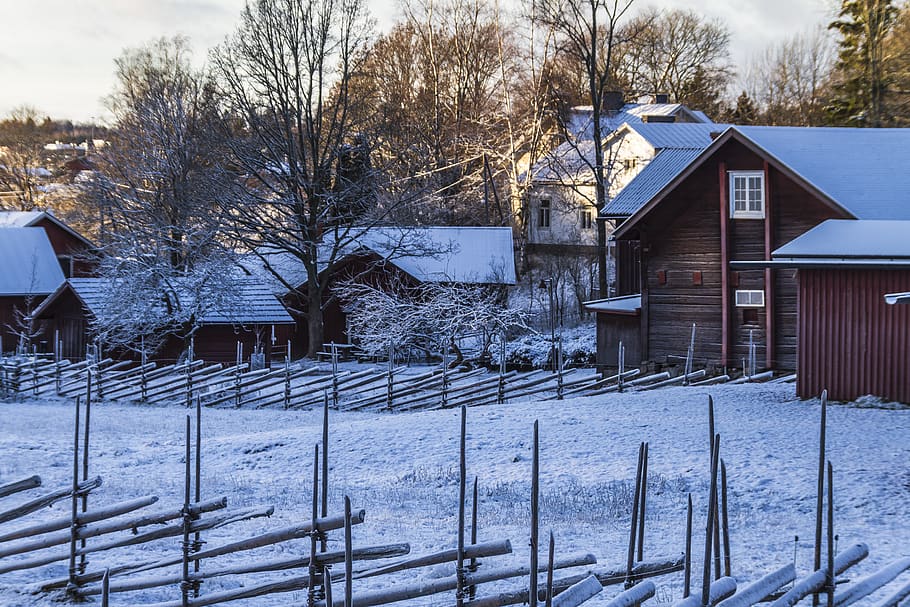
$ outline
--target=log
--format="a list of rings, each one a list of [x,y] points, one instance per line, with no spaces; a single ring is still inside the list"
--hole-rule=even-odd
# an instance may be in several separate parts
[[[165,523],[183,516],[182,508],[178,510],[162,511],[143,515],[134,519],[108,521],[103,523],[81,526],[75,530],[75,539],[83,540],[120,531]],[[67,529],[61,533],[51,535],[35,540],[13,544],[0,549],[0,558],[43,549],[64,544],[70,541],[73,533],[71,529]],[[227,507],[227,499],[223,497],[205,503],[191,506],[191,511],[198,513],[209,512]],[[154,498],[151,504],[158,499]],[[52,523],[57,524],[58,520]]]
[[[39,497],[8,510],[0,512],[0,523],[5,523],[27,515],[43,508],[51,505],[56,502],[71,496],[72,492],[72,488],[68,487]],[[79,484],[78,488],[79,492],[88,492],[101,486],[102,482],[101,476],[94,479],[85,481]]]
[[[736,582],[734,578],[730,577],[722,577],[715,580],[710,584],[708,597],[708,607],[713,606],[733,595],[736,591]],[[694,589],[689,597],[673,603],[673,607],[704,607],[702,604],[702,589]]]
[[[126,546],[140,544],[159,539],[177,536],[183,533],[183,522],[165,527],[124,539],[77,549],[75,554],[80,555],[109,550]],[[266,508],[254,508],[230,512],[208,519],[201,519],[193,522],[190,528],[191,532],[201,531],[222,526],[256,517],[269,516],[273,513],[273,507]],[[70,558],[68,553],[62,553],[9,564],[4,566],[0,565],[0,574],[43,566],[52,563]]]
[[[792,607],[806,596],[822,589],[826,582],[826,569],[819,569],[808,576],[797,581],[791,589],[772,603],[769,607]],[[868,556],[868,547],[864,544],[856,544],[836,556],[834,563],[835,574],[840,574]]]
[[[797,375],[794,373],[775,378],[766,383],[772,384],[783,383],[791,383],[796,381]]]
[[[41,484],[41,478],[37,474],[28,478],[17,481],[0,486],[0,498],[6,497],[13,494],[30,489],[39,487]]]
[[[426,582],[404,585],[388,590],[371,591],[353,595],[352,607],[368,607],[411,599],[449,591],[456,589],[458,582],[457,575]],[[530,571],[528,566],[515,567],[468,574],[464,575],[464,586],[475,586],[483,583],[517,577],[529,576]],[[553,567],[558,569],[588,565],[596,562],[595,556],[589,554],[585,554],[558,560]],[[344,600],[335,600],[332,607],[344,607]],[[315,602],[313,607],[326,607],[325,600]],[[538,572],[546,571],[547,565],[538,567]]]
[[[198,581],[218,577],[304,568],[309,566],[309,557],[276,560],[261,562],[256,561],[222,569],[190,574],[189,581]],[[169,576],[159,576],[131,579],[111,584],[110,592],[124,592],[140,590],[174,584],[179,584],[182,580],[182,573]],[[386,546],[369,547],[353,550],[354,560],[371,560],[388,558],[407,554],[410,549],[409,544],[394,544]],[[317,560],[321,565],[336,564],[344,561],[344,551],[320,553]],[[79,596],[89,596],[101,594],[101,585],[94,585],[80,589]]]
[[[650,581],[646,581],[630,588],[621,593],[609,601],[605,607],[634,607],[655,595],[656,591],[656,587],[654,583]]]
[[[898,607],[910,594],[910,582],[899,589],[894,593],[873,607]]]
[[[834,597],[834,607],[846,607],[874,592],[894,579],[910,567],[910,556],[895,561],[876,572],[849,585],[843,592],[837,593]]]
[[[455,561],[457,556],[457,549],[450,549],[389,564],[356,573],[351,578],[358,579],[372,577],[410,569],[435,565]],[[481,558],[504,555],[512,552],[510,540],[500,540],[465,546],[464,553],[465,558]]]
[[[90,523],[119,516],[151,505],[159,501],[155,495],[118,503],[111,506],[78,515],[77,524],[81,526]],[[0,536],[0,543],[51,532],[68,528],[72,523],[71,516],[66,516],[44,523],[16,530]]]
[[[284,528],[242,540],[190,554],[190,561],[214,558],[227,554],[249,550],[297,538],[306,537],[312,529],[311,524],[307,523]],[[110,569],[111,575],[142,572],[182,563],[182,556],[172,558],[129,564]],[[334,530],[343,526],[343,515],[317,520],[317,528],[322,531]],[[60,578],[38,584],[34,588],[33,592],[44,592],[65,587],[69,578]],[[84,584],[100,580],[105,571],[95,571],[77,577],[78,584]],[[366,511],[360,510],[352,515],[352,523],[359,524],[363,522]]]
[[[602,587],[595,576],[590,576],[568,588],[552,600],[552,607],[578,607],[582,604],[602,591]],[[653,587],[653,583],[649,584]]]
[[[663,557],[645,562],[640,562],[632,568],[631,580],[639,580],[668,574],[683,570],[686,556],[681,555],[675,558],[669,557]],[[596,571],[591,573],[598,578],[602,586],[617,585],[625,582],[627,578],[627,569]],[[586,576],[578,576],[563,579],[571,585],[578,582]]]
[[[692,386],[705,386],[728,382],[730,378],[728,374],[721,375],[709,378],[690,384]]]
[[[636,379],[625,383],[626,387],[632,386],[636,386],[645,385],[649,383],[654,382],[661,381],[670,377],[669,372],[663,372],[655,374]]]
[[[785,585],[795,580],[796,574],[794,564],[790,563],[773,572],[766,575],[739,591],[733,596],[718,603],[717,607],[750,607],[762,601]]]
[[[649,390],[682,383],[688,380],[699,379],[703,378],[707,372],[703,369],[689,373],[686,375],[681,375],[641,387],[640,390]]]
[[[736,384],[749,383],[762,380],[769,379],[773,377],[773,371],[768,371],[760,373],[750,376],[743,376],[739,378],[729,381],[730,384]]]

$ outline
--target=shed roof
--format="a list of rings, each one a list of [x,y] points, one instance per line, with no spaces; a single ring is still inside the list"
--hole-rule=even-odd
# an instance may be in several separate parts
[[[0,230],[0,296],[11,296],[46,295],[53,292],[65,279],[59,262],[45,231],[41,228],[25,227],[11,227]]]
[[[640,313],[641,307],[641,295],[638,294],[584,302],[583,306],[586,310],[600,313],[604,313],[624,315],[636,315]]]
[[[774,251],[771,256],[775,259],[821,258],[841,259],[858,258],[910,259],[910,220],[827,220]]]
[[[369,251],[405,272],[420,282],[482,284],[514,284],[516,280],[512,231],[510,227],[454,227],[446,226],[424,227],[405,227],[388,226],[370,228],[341,252],[339,258]],[[301,261],[288,253],[260,251],[259,256],[265,257],[274,270],[290,285],[302,285],[307,279],[306,271]],[[260,260],[245,262],[244,267],[268,280],[269,274]],[[331,251],[331,242],[322,245],[320,271],[325,271]],[[287,290],[276,283],[275,292],[282,293]]]
[[[89,247],[94,246],[89,240],[56,217],[53,213],[46,211],[0,211],[0,228],[17,227],[36,227],[41,220],[46,219],[68,233]]]
[[[230,290],[228,299],[209,309],[202,308],[204,311],[200,323],[204,325],[227,324],[294,324],[294,320],[268,287],[257,280],[246,278],[228,282],[227,286]],[[108,301],[106,294],[110,289],[110,280],[103,278],[70,278],[36,310],[36,314],[41,314],[65,289],[70,289],[77,297],[88,312],[97,318],[103,318]],[[181,298],[187,307],[193,307],[192,294],[184,293]]]

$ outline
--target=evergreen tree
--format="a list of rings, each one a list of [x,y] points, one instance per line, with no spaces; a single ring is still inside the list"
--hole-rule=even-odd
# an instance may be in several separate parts
[[[758,113],[753,101],[746,91],[742,91],[737,99],[735,107],[731,115],[731,120],[734,124],[743,125],[749,125],[757,123]]]
[[[832,123],[846,125],[880,127],[887,121],[884,110],[883,100],[889,87],[889,77],[884,65],[885,41],[896,17],[897,11],[891,0],[843,0],[838,19],[830,24],[830,28],[840,33],[839,51],[836,65],[832,99],[828,109]]]

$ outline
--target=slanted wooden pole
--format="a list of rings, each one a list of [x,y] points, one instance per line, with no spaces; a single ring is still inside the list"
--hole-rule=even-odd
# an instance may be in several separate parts
[[[639,448],[634,490],[629,539],[627,557],[627,574],[624,586],[627,589],[634,585],[632,578],[632,570],[634,566],[635,546],[637,531],[639,507],[639,501],[641,490],[641,480],[645,443],[641,442]]]
[[[289,340],[286,345],[286,350],[284,384],[284,400],[283,398],[284,409],[288,409],[290,405],[291,391],[291,374],[290,370],[291,360],[291,344]]]
[[[326,605],[333,605],[332,581],[331,570],[330,565],[324,565],[322,571],[324,581],[325,593],[325,599]]]
[[[539,422],[535,419],[533,430],[532,474],[531,501],[530,505],[531,517],[530,542],[529,597],[529,607],[537,607],[538,593],[537,577],[538,573],[538,543],[539,521]]]
[[[310,549],[309,567],[308,602],[309,607],[312,607],[316,603],[318,569],[316,558],[319,533],[317,524],[319,501],[319,466],[320,462],[319,453],[319,446],[317,443],[314,448],[312,487],[311,520]]]
[[[821,552],[823,520],[824,479],[825,469],[827,390],[823,390],[821,397],[821,413],[819,435],[819,452],[817,482],[816,521],[814,555],[814,571],[821,569]],[[819,597],[818,593],[813,593],[813,607],[817,607],[819,603]]]
[[[701,603],[702,607],[708,607],[710,603],[711,571],[712,542],[715,525],[715,519],[717,500],[717,482],[718,456],[720,444],[720,436],[716,435],[713,443],[712,452],[711,477],[708,505],[708,511],[706,529],[706,536],[703,569],[703,579]]]
[[[196,430],[195,453],[195,484],[194,503],[201,503],[201,412],[202,408],[201,403],[201,395],[197,395],[196,402]],[[201,537],[201,532],[195,531],[192,549],[193,553],[199,552],[202,546]],[[200,559],[194,559],[194,574],[198,574],[200,570]],[[194,584],[193,590],[194,598],[198,598],[199,594],[199,584],[197,580]]]
[[[344,517],[345,523],[344,528],[345,550],[345,592],[344,607],[353,607],[353,596],[352,589],[353,567],[352,544],[351,504],[349,496],[344,496]]]
[[[501,335],[499,369],[499,377],[497,395],[497,403],[501,404],[505,402],[505,388],[506,360],[506,335],[504,331]]]
[[[106,569],[103,576],[102,581],[101,603],[101,607],[109,607],[110,583],[110,570]]]
[[[649,450],[649,444],[646,442],[644,446],[641,487],[640,505],[638,529],[637,548],[637,561],[643,561],[643,548],[645,524],[646,503],[647,491],[648,468]]]
[[[715,492],[714,496],[715,502],[711,507],[714,513],[714,527],[712,531],[713,537],[714,579],[720,579],[721,575],[721,555],[720,526],[718,514],[719,510],[717,501],[719,493]],[[713,462],[715,436],[715,411],[713,397],[709,395],[709,427],[711,446],[711,457]],[[714,470],[715,474],[718,471]]]
[[[828,499],[827,508],[827,558],[826,577],[827,607],[834,607],[835,580],[834,575],[834,519],[833,472],[832,464],[829,460],[827,463],[827,495]]]
[[[88,481],[89,461],[90,431],[91,399],[91,381],[89,377],[86,393],[86,400],[83,449],[82,458],[82,482]],[[81,510],[84,515],[87,512],[88,504],[88,491],[81,496]],[[84,573],[87,565],[87,556],[83,553],[80,557],[80,561],[78,569],[80,574]],[[80,547],[84,549],[87,541],[83,538],[80,542]]]
[[[683,598],[687,598],[690,594],[691,589],[692,557],[692,542],[693,520],[693,506],[691,492],[688,495],[686,532],[685,551],[684,584],[683,593]]]
[[[554,566],[555,550],[554,533],[550,529],[549,536],[548,555],[547,578],[545,607],[552,607],[553,599]]]
[[[461,415],[459,453],[459,497],[457,531],[457,546],[456,569],[457,582],[456,593],[456,607],[462,607],[464,602],[465,588],[464,582],[465,574],[464,568],[465,528],[466,471],[466,406],[461,406]]]
[[[329,413],[328,403],[325,401],[323,409],[322,448],[321,511],[321,517],[325,519],[328,515],[328,478],[329,462],[328,458],[329,424]],[[323,532],[321,535],[321,552],[327,552],[327,537]]]
[[[71,506],[70,548],[69,565],[69,579],[68,590],[72,595],[78,588],[76,558],[76,549],[78,530],[78,513],[79,465],[80,411],[80,399],[77,395],[75,406],[73,470]]]
[[[471,546],[477,545],[478,525],[478,478],[476,475],[473,482],[472,502],[471,537]],[[471,556],[467,570],[471,573],[477,572],[478,562],[476,556]],[[468,596],[471,601],[476,597],[476,586],[470,586],[468,589]]]
[[[388,356],[386,402],[386,409],[391,410],[393,405],[394,387],[394,376],[393,372],[394,366],[394,342],[389,341]]]
[[[720,461],[721,483],[721,526],[723,543],[724,559],[724,576],[731,577],[731,566],[730,543],[727,492],[727,477],[725,464],[722,458]]]
[[[191,419],[187,414],[185,428],[185,484],[183,518],[182,567],[181,598],[183,607],[189,607],[189,591],[191,583],[189,577],[190,532],[192,521],[190,509],[191,504]]]

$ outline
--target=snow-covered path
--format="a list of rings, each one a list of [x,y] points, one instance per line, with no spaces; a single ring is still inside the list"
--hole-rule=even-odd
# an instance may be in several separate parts
[[[734,575],[748,580],[792,560],[797,535],[797,571],[809,569],[814,529],[819,403],[795,401],[791,385],[746,385],[669,389],[562,401],[528,402],[473,408],[468,411],[468,472],[480,478],[480,540],[511,538],[516,555],[494,561],[526,560],[531,435],[534,419],[540,420],[542,491],[542,533],[553,528],[559,553],[593,552],[602,567],[619,567],[625,560],[630,499],[639,441],[650,442],[650,484],[645,555],[678,554],[683,550],[686,494],[692,491],[696,506],[696,555],[702,552],[708,470],[707,394],[714,395],[722,455],[728,470]],[[408,541],[414,554],[455,546],[459,411],[443,411],[402,414],[330,413],[330,511],[339,513],[344,494],[367,513],[366,522],[354,530],[355,543],[362,545]],[[232,506],[275,504],[273,519],[252,521],[205,535],[212,544],[308,519],[313,447],[321,438],[321,411],[207,410],[203,412],[203,498],[227,495]],[[855,408],[836,404],[829,407],[829,455],[835,470],[836,526],[841,548],[860,540],[869,543],[872,556],[860,567],[867,572],[910,551],[910,411]],[[180,407],[140,407],[103,403],[93,407],[91,475],[101,475],[106,483],[90,500],[107,504],[139,495],[157,494],[161,505],[180,505],[182,498],[184,408]],[[56,402],[0,403],[0,483],[39,473],[47,488],[68,484],[71,467],[72,404]],[[62,565],[0,577],[0,604],[43,604],[44,599],[16,595],[13,585],[66,573]],[[152,547],[117,551],[118,563],[178,551],[179,539]],[[681,574],[659,579],[660,598],[679,597]],[[306,541],[248,554],[275,556],[307,553]],[[174,598],[159,591],[117,597],[113,605]],[[206,583],[205,590],[239,585],[244,580],[224,579]],[[65,501],[39,515],[47,519],[69,512]],[[276,605],[288,603],[286,596],[239,604]],[[451,597],[419,604],[449,604]],[[93,566],[110,562],[96,555]],[[442,575],[441,568],[422,575]]]

